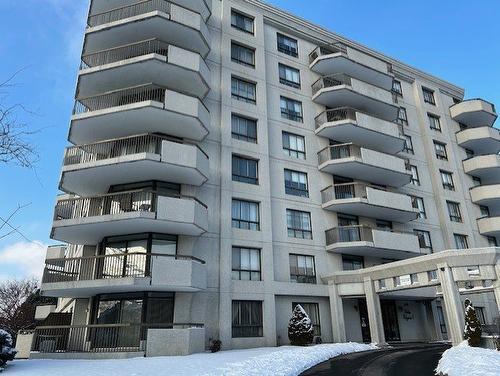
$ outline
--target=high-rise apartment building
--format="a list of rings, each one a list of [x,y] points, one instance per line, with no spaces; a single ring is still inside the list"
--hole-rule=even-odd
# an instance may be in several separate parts
[[[451,338],[455,343],[460,335],[461,301],[469,290],[479,291],[472,298],[486,323],[498,315],[500,295],[497,241],[500,235],[500,137],[493,124],[497,116],[493,105],[481,99],[463,100],[463,89],[257,0],[91,0],[75,102],[62,171],[51,237],[68,245],[49,247],[42,284],[43,294],[60,298],[56,311],[50,314],[34,333],[32,352],[37,356],[95,355],[112,356],[185,354],[204,350],[213,339],[220,339],[225,349],[288,344],[287,325],[294,305],[301,304],[312,319],[315,332],[324,341],[416,341]]]

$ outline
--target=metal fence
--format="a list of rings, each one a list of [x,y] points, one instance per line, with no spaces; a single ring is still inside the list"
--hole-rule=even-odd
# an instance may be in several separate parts
[[[318,159],[319,165],[327,161],[332,160],[341,159],[351,157],[361,157],[361,150],[359,146],[350,143],[345,144],[331,145],[325,148],[318,152]]]
[[[362,241],[371,242],[373,241],[372,228],[367,226],[357,225],[351,226],[343,226],[337,227],[330,229],[325,232],[326,238],[326,244],[331,245],[337,243]]]
[[[344,85],[351,86],[352,84],[351,77],[344,74],[335,74],[333,75],[325,76],[318,79],[312,86],[312,94],[315,95],[320,89],[326,88]]]
[[[142,1],[98,13],[89,15],[87,20],[87,24],[89,27],[93,27],[128,18],[154,11],[161,11],[170,15],[171,9],[171,3],[164,0],[148,0]]]
[[[337,53],[341,53],[347,55],[347,46],[344,44],[339,42],[328,46],[322,46],[318,47],[312,51],[309,55],[309,62],[310,64],[314,62],[318,57]]]
[[[324,124],[328,122],[333,122],[346,120],[350,120],[355,121],[357,120],[357,115],[356,117],[357,110],[352,108],[344,107],[343,108],[331,109],[325,111],[319,114],[315,119],[316,129],[320,127]]]

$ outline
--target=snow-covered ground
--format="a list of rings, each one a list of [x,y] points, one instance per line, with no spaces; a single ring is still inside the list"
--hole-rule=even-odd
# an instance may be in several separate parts
[[[377,346],[355,343],[327,344],[305,347],[283,346],[243,350],[221,351],[217,353],[203,353],[180,357],[137,358],[118,360],[19,360],[9,363],[4,376],[42,376],[46,375],[55,376],[112,376],[116,375],[139,376],[163,375],[176,376],[193,376],[197,375],[210,376],[220,375],[231,376],[289,376],[296,375],[309,368],[332,357],[342,354],[375,349]]]
[[[449,376],[496,376],[500,375],[500,353],[499,351],[468,346],[466,340],[459,345],[444,352],[440,360],[436,370],[436,374],[441,374]]]

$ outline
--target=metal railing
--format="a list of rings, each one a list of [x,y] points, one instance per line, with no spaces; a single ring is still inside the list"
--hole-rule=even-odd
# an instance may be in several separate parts
[[[309,62],[310,64],[315,61],[318,57],[337,53],[341,53],[347,55],[347,46],[344,44],[339,42],[328,46],[320,46],[313,50],[309,55]]]
[[[361,148],[358,146],[351,143],[347,143],[345,144],[331,145],[325,148],[318,152],[318,163],[321,164],[327,161],[341,159],[351,157],[361,157]]]
[[[121,89],[93,96],[77,99],[74,106],[73,115],[78,114],[121,106],[147,101],[153,101],[163,103],[165,102],[165,98],[166,88],[151,83],[125,89]]]
[[[168,57],[168,50],[169,44],[166,43],[158,39],[151,39],[104,50],[89,54],[83,55],[80,67],[80,70],[112,63],[136,57],[155,53],[163,56]]]
[[[127,5],[98,13],[89,15],[87,22],[88,27],[93,27],[128,18],[154,11],[161,11],[170,15],[171,9],[171,3],[164,0],[147,0],[145,1],[141,1],[133,4]]]
[[[42,283],[53,283],[83,281],[93,280],[114,279],[132,277],[139,278],[151,276],[151,260],[155,258],[168,258],[179,260],[194,261],[205,265],[205,261],[192,256],[159,254],[155,253],[122,253],[124,254],[102,255],[98,255],[82,257],[54,259],[47,259],[42,278]]]
[[[351,226],[342,226],[333,228],[325,231],[326,239],[326,244],[331,245],[336,243],[351,242],[364,241],[369,242],[373,242],[372,228],[367,226],[359,225],[353,225]]]
[[[336,200],[358,198],[367,198],[367,187],[372,187],[371,185],[363,183],[343,183],[341,184],[336,184],[329,186],[321,191],[322,198],[322,202],[326,203],[332,200]],[[378,189],[378,187],[373,187],[374,189]]]
[[[356,113],[359,112],[353,108],[345,107],[341,107],[343,108],[329,109],[324,111],[318,115],[315,119],[315,125],[317,129],[327,122],[334,122],[338,121],[349,120],[356,121],[357,119]]]
[[[312,86],[312,94],[315,95],[319,91],[324,88],[339,86],[343,85],[350,86],[352,85],[351,77],[344,74],[335,74],[333,75],[325,76],[318,79]]]

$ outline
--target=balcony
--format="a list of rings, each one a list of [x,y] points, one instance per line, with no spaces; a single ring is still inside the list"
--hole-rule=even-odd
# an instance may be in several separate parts
[[[491,154],[489,155],[483,155],[477,156],[467,159],[463,161],[464,173],[480,178],[483,184],[491,184],[500,183],[500,156],[496,154]]]
[[[376,187],[372,187],[366,184],[360,183],[346,183],[333,185],[328,187],[321,192],[322,196],[322,205],[323,209],[355,215],[400,222],[408,222],[417,218],[418,212],[412,207],[411,198],[403,194],[388,192]]]
[[[163,177],[170,182],[200,186],[208,180],[209,172],[209,157],[197,145],[186,143],[156,135],[143,135],[84,145],[73,146],[66,149],[63,164],[60,189],[66,192],[87,196],[107,193],[110,186],[131,182],[150,181]]]
[[[484,217],[477,220],[477,222],[480,234],[487,236],[497,237],[500,236],[500,216],[487,216],[489,217]]]
[[[451,117],[456,121],[464,124],[470,127],[481,127],[485,126],[492,127],[497,117],[494,105],[481,99],[469,99],[453,105],[450,108]]]
[[[118,46],[137,42],[151,38],[157,38],[180,47],[196,52],[206,57],[210,49],[209,42],[211,36],[203,18],[200,14],[176,4],[163,0],[146,0],[125,5],[118,8],[108,9],[102,12],[90,14],[87,21],[87,27],[84,46],[84,54],[100,51]],[[194,4],[195,0],[185,0],[185,3]]]
[[[377,257],[395,259],[404,259],[417,256],[421,254],[418,238],[414,234],[397,232],[377,229],[366,226],[344,226],[330,229],[326,231],[326,250],[335,253],[344,253],[353,255]]]
[[[319,104],[332,108],[346,107],[355,108],[359,110],[373,115],[388,121],[394,121],[398,118],[399,107],[393,104],[393,97],[391,92],[362,81],[343,74],[337,74],[329,76],[322,77],[312,85],[312,100]]]
[[[196,291],[206,289],[207,281],[205,262],[192,256],[143,253],[128,253],[124,254],[102,255],[84,257],[52,259],[46,259],[41,288],[46,296],[81,298],[104,293],[152,291]]]
[[[180,48],[157,39],[151,39],[127,45],[88,54],[82,56],[82,61],[78,78],[77,97],[86,97],[126,87],[131,87],[139,85],[145,82],[151,82],[155,81],[159,86],[174,87],[181,92],[203,99],[209,91],[210,71],[205,62],[199,54]]]
[[[327,110],[318,115],[315,120],[316,130],[316,135],[341,142],[352,142],[356,144],[365,146],[371,149],[391,154],[395,154],[403,149],[405,144],[405,140],[399,136],[399,126],[395,123],[384,120],[364,113],[351,108],[339,108]]]
[[[86,198],[77,198],[61,199],[56,203],[51,238],[74,244],[98,244],[104,237],[146,232],[151,232],[195,236],[199,236],[208,230],[208,211],[206,206],[195,198],[184,196],[165,196],[151,191],[137,190],[133,191],[116,193]]]
[[[210,113],[203,103],[197,98],[179,93],[154,84],[147,84],[139,86],[118,90],[76,100],[71,121],[69,141],[75,144],[84,144],[147,133],[160,133],[172,136],[199,141],[203,140],[207,135],[210,122]]]
[[[391,90],[393,81],[392,70],[391,65],[362,53],[355,50],[341,43],[337,43],[330,46],[316,48],[309,56],[310,69],[315,72],[324,76],[334,74],[343,73],[371,84],[382,88],[386,90]]]
[[[411,176],[406,170],[404,160],[393,156],[348,143],[328,146],[318,153],[318,167],[320,171],[334,175],[338,175],[354,179],[359,179],[381,185],[386,185],[396,187],[400,187],[410,182]]]
[[[500,133],[498,129],[487,126],[482,126],[484,127],[468,128],[456,133],[457,142],[461,147],[473,150],[475,153],[482,154],[497,154],[500,150]]]
[[[473,203],[484,206],[488,206],[490,212],[495,213],[500,212],[500,184],[493,184],[489,185],[482,185],[470,188],[470,192],[471,198]]]

